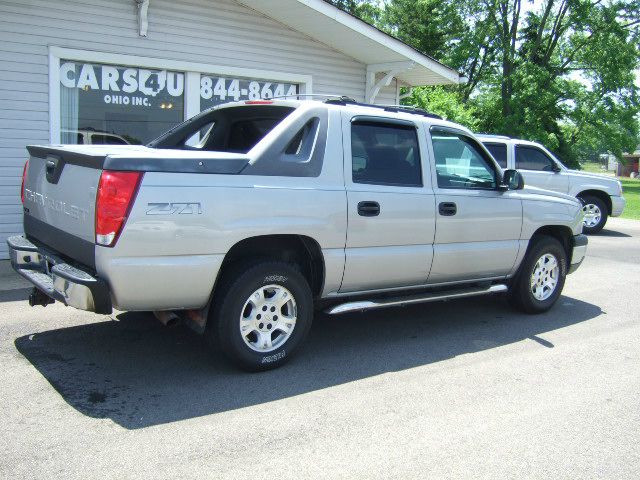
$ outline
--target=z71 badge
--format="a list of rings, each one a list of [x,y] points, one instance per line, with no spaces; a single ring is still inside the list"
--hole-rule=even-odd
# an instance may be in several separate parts
[[[188,203],[181,202],[177,203],[148,203],[148,208],[145,215],[175,215],[173,214],[181,215],[202,214],[202,207],[200,202],[194,202]]]

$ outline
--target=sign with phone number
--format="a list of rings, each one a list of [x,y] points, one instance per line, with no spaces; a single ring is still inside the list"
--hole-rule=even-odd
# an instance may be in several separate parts
[[[298,84],[280,83],[243,79],[234,79],[222,77],[214,77],[202,75],[200,82],[200,106],[202,110],[227,102],[243,100],[252,100],[267,99],[275,97],[288,96],[292,96],[298,93]]]

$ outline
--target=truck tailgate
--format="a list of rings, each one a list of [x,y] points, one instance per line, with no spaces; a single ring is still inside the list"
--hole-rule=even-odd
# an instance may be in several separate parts
[[[102,169],[103,155],[90,155],[71,150],[67,145],[64,149],[52,147],[29,147],[30,156],[24,185],[24,227],[27,237],[40,242],[64,255],[93,267],[94,261],[95,229],[95,206],[97,189]]]

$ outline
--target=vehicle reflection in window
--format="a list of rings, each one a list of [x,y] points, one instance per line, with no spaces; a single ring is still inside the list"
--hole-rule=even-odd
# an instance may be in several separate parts
[[[436,166],[438,188],[465,189],[496,189],[496,173],[489,160],[485,158],[480,148],[469,138],[463,135],[444,130],[432,129],[432,141]]]

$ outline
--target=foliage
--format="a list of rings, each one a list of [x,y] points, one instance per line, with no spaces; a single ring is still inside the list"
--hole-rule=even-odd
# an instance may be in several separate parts
[[[382,18],[381,20],[382,11],[378,6],[378,2],[365,0],[330,0],[329,2],[341,9],[358,17],[368,23],[375,26],[382,27]]]
[[[461,124],[472,130],[477,130],[479,125],[478,118],[474,106],[465,104],[461,100],[461,93],[455,89],[439,86],[431,87],[415,87],[405,103],[418,107],[441,116],[445,119]]]
[[[580,160],[596,157],[599,153],[610,152],[619,157],[625,151],[633,151],[638,143],[640,102],[639,88],[634,84],[636,70],[640,65],[640,0],[335,0],[335,4],[386,31],[427,54],[463,72],[468,78],[467,84],[453,88],[418,88],[405,101],[430,109],[481,131],[509,135],[541,142],[554,151],[569,165],[577,166]]]

